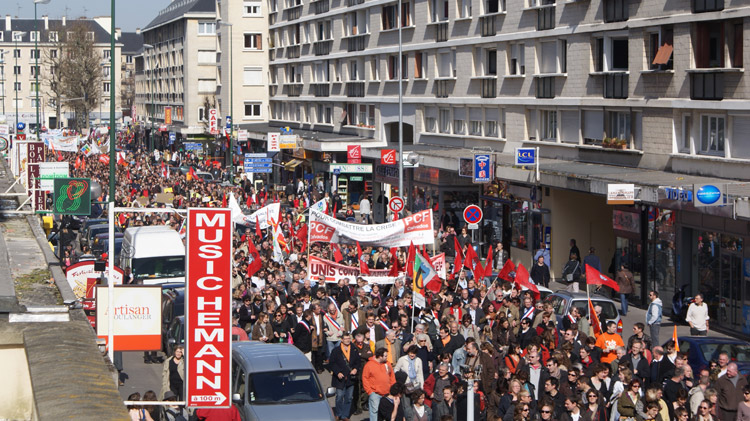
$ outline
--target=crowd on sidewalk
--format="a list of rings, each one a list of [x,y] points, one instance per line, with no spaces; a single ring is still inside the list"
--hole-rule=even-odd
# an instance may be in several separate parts
[[[124,132],[119,142],[126,151],[117,166],[118,185],[115,199],[119,206],[226,206],[230,192],[244,207],[253,210],[275,201],[284,203],[280,227],[288,242],[280,260],[268,229],[241,228],[234,233],[233,275],[235,330],[253,341],[292,344],[308,357],[317,372],[329,371],[336,391],[334,414],[338,420],[369,416],[370,420],[446,421],[466,419],[471,395],[476,420],[592,420],[744,420],[750,413],[750,387],[725,353],[711,366],[695,374],[673,340],[661,347],[657,341],[662,314],[658,291],[652,291],[646,323],[636,323],[627,339],[617,333],[617,327],[575,307],[559,320],[551,303],[541,301],[531,288],[523,291],[511,276],[496,276],[490,268],[503,268],[509,257],[498,242],[484,269],[466,233],[457,234],[450,220],[438,223],[435,247],[445,252],[454,266],[435,291],[425,290],[425,308],[415,308],[410,270],[412,250],[405,247],[357,247],[349,244],[307,243],[305,208],[326,197],[328,213],[339,214],[346,204],[337,202],[336,193],[302,179],[280,190],[254,187],[248,179],[235,186],[204,182],[191,172],[170,171],[169,166],[191,165],[223,175],[217,164],[183,153],[153,155],[134,147],[132,137]],[[308,276],[308,261],[311,255],[353,266],[394,270],[398,278],[391,284],[370,283],[363,277],[327,282],[325,277]],[[58,154],[58,158],[77,163],[72,175],[90,177],[106,187],[109,167],[99,160],[81,155]],[[180,231],[183,222],[178,214],[119,214],[115,219],[122,227],[164,224]],[[180,398],[180,353],[165,360],[165,386],[161,398]],[[543,284],[549,284],[549,251],[538,252],[532,278]],[[688,312],[699,334],[709,329],[703,307]],[[618,285],[631,282],[626,268],[618,268]],[[571,287],[583,275],[580,263],[572,268]],[[159,193],[173,193],[169,204],[156,201]],[[468,394],[470,381],[476,393]],[[646,331],[657,334],[653,342]],[[130,411],[140,414],[140,406]]]

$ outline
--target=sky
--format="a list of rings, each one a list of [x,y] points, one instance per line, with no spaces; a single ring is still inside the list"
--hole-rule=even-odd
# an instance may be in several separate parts
[[[116,0],[116,26],[127,32],[133,32],[137,28],[142,28],[156,16],[160,10],[170,4],[171,0]],[[49,4],[39,4],[37,8],[38,16],[48,15],[51,19],[58,19],[65,15],[69,18],[104,16],[110,16],[110,1],[104,0],[51,0]],[[0,0],[3,6],[0,10],[1,15],[9,14],[23,18],[34,19],[34,5],[33,0]]]

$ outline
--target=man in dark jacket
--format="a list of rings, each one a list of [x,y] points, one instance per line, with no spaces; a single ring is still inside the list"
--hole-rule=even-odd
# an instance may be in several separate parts
[[[643,352],[644,343],[639,339],[637,339],[632,342],[631,351],[619,362],[629,364],[634,376],[638,377],[643,382],[648,382],[650,379],[650,375],[649,362]]]
[[[341,420],[348,420],[350,416],[354,387],[354,383],[360,364],[359,353],[357,349],[352,346],[352,338],[350,332],[343,332],[340,345],[332,350],[329,359],[330,368],[332,372],[332,376],[331,385],[336,388],[336,400],[335,415]]]
[[[530,274],[531,279],[533,280],[535,284],[544,286],[545,288],[549,288],[550,274],[549,269],[544,262],[544,256],[539,256],[536,263],[532,267]]]
[[[311,324],[313,315],[312,310],[309,309],[304,311],[303,315],[303,319],[298,322],[292,334],[294,344],[311,361],[312,345],[312,329]]]
[[[748,384],[746,377],[738,373],[738,368],[736,363],[730,363],[727,367],[727,372],[718,379],[715,387],[718,393],[718,402],[720,417],[721,421],[731,421],[737,419],[738,406],[743,400],[743,390]]]

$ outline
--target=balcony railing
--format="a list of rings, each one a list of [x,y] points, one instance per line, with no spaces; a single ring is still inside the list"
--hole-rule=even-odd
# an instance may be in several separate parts
[[[434,24],[436,31],[436,40],[437,42],[441,42],[448,41],[449,37],[449,26],[448,22],[441,22],[435,25]]]
[[[496,77],[490,78],[481,79],[481,98],[495,98],[497,95],[497,81]]]
[[[724,0],[692,0],[693,13],[698,13],[714,11],[720,11],[724,9]]]
[[[288,84],[284,86],[288,97],[298,97],[301,95],[302,89],[302,84]]]
[[[358,35],[347,39],[347,52],[362,51],[365,49],[366,43],[366,35],[362,34],[363,35]]]
[[[481,34],[483,36],[492,36],[496,35],[497,31],[496,26],[496,15],[491,15],[487,16],[480,16]]]
[[[550,76],[548,77],[540,77],[536,79],[536,98],[555,98],[555,77]]]
[[[331,50],[332,40],[325,40],[321,41],[318,41],[314,43],[314,51],[316,56],[324,55],[328,55],[329,54]]]
[[[276,96],[278,93],[278,85],[269,85],[269,96],[272,97]]]
[[[346,83],[347,97],[364,97],[365,91],[365,81],[351,81]]]
[[[312,87],[313,95],[316,97],[328,97],[330,94],[330,86],[329,82],[324,82],[320,83],[320,82],[317,83],[313,82]]]
[[[605,75],[604,84],[604,98],[621,99],[628,98],[629,89],[628,84],[629,79],[627,74],[623,72],[624,73],[611,73]]]
[[[447,98],[452,92],[455,81],[448,79],[444,79],[442,80],[436,80],[435,84],[436,96],[438,98]]]
[[[604,5],[604,22],[614,22],[627,21],[629,18],[629,0],[605,0]]]
[[[353,6],[364,3],[365,0],[347,0],[347,5],[349,6]]]
[[[724,73],[720,72],[709,72],[705,73],[691,73],[691,99],[700,100],[722,100],[724,91]]]
[[[546,30],[555,28],[555,6],[550,6],[548,7],[540,8],[538,11],[538,15],[537,30]]]
[[[287,48],[286,53],[286,57],[290,59],[298,58],[300,57],[300,53],[301,47],[298,45],[292,45]]]
[[[330,7],[329,2],[329,0],[318,0],[315,4],[315,14],[321,14],[329,11]]]
[[[295,20],[300,18],[302,9],[303,9],[303,5],[301,3],[300,5],[296,5],[286,10],[287,20],[290,21]]]

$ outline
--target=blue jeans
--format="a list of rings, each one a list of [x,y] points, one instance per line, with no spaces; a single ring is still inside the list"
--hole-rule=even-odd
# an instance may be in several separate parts
[[[353,384],[342,389],[336,388],[335,407],[335,415],[340,418],[349,418],[350,413],[354,387]]]
[[[340,342],[341,341],[326,341],[327,345],[326,354],[326,359],[328,359],[329,358],[332,351],[334,349],[339,346]]]
[[[621,305],[621,311],[623,316],[627,315],[628,307],[627,294],[620,293]]]
[[[656,323],[649,325],[652,343],[655,344],[661,343],[659,340],[659,334],[661,323]]]
[[[370,393],[368,402],[369,412],[369,417],[370,421],[377,421],[378,417],[378,409],[379,403],[382,397],[376,393]]]

